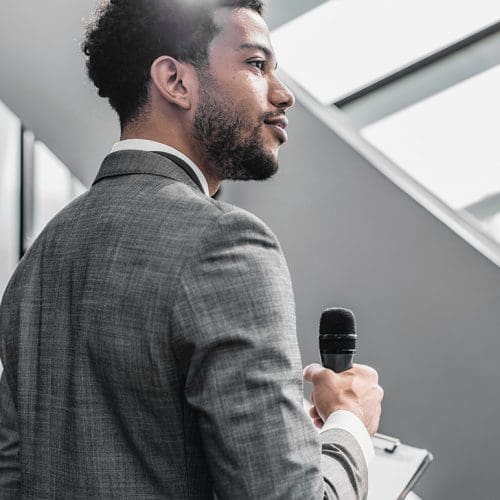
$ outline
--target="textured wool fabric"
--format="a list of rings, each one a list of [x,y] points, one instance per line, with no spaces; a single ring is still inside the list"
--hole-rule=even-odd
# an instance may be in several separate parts
[[[349,433],[336,429],[319,436],[302,407],[302,369],[295,329],[294,302],[288,270],[276,237],[261,221],[244,210],[207,198],[184,171],[159,154],[141,151],[119,151],[107,156],[91,189],[68,206],[50,222],[19,265],[5,293],[0,310],[0,355],[5,368],[0,395],[0,498],[24,498],[181,499],[231,499],[280,499],[365,498],[367,489],[366,468],[359,444]]]

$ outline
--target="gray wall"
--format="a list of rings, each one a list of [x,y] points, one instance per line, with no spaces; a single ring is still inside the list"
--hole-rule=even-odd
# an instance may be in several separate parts
[[[233,183],[226,186],[222,197],[255,213],[270,225],[280,239],[290,267],[296,296],[299,340],[304,364],[318,360],[317,338],[319,317],[323,308],[336,305],[352,307],[358,319],[359,349],[358,361],[378,368],[386,392],[381,431],[399,437],[407,443],[431,449],[436,460],[424,477],[418,491],[424,499],[499,499],[497,479],[500,459],[500,389],[500,270],[395,186],[301,106],[290,112],[290,141],[281,151],[281,170],[276,178],[266,183]]]

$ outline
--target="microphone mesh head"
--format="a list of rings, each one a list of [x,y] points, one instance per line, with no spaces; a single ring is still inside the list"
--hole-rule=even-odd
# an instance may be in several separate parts
[[[324,311],[321,316],[320,323],[320,335],[328,334],[335,335],[356,335],[356,330],[354,314],[349,309],[341,308],[331,308]]]

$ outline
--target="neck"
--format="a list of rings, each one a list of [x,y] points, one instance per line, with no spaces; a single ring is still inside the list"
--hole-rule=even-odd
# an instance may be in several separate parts
[[[125,127],[122,131],[120,140],[137,139],[149,140],[161,143],[173,147],[191,159],[201,171],[206,178],[209,189],[210,196],[213,196],[220,188],[221,181],[212,174],[209,166],[203,160],[203,155],[196,148],[189,145],[184,138],[186,134],[179,134],[172,130],[165,132],[158,132],[158,130],[148,130],[144,127]]]

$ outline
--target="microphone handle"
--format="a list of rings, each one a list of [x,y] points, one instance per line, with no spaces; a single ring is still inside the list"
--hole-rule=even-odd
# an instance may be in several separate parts
[[[330,353],[322,352],[320,353],[323,366],[332,370],[337,373],[343,372],[352,368],[354,352],[336,353]]]

